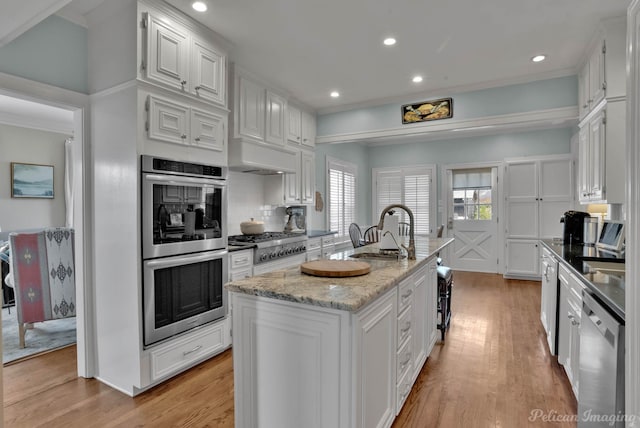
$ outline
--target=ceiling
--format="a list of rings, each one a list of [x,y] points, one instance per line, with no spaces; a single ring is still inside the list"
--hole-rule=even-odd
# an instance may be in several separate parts
[[[427,0],[320,0],[206,0],[209,10],[202,15],[192,10],[190,0],[166,0],[172,5],[211,28],[227,40],[232,46],[231,59],[288,92],[290,96],[321,113],[389,102],[418,100],[426,96],[443,96],[462,91],[574,74],[601,19],[623,16],[630,0],[548,0],[526,1],[500,0],[474,1],[451,0],[438,2]],[[37,1],[4,0],[0,20],[0,46],[55,12],[82,25],[84,15],[103,1],[95,0],[41,0]],[[529,58],[539,53],[548,54],[548,60],[534,64]],[[397,45],[384,47],[381,41],[388,36],[396,37]],[[423,83],[415,84],[410,80],[416,73],[425,77]],[[330,98],[332,89],[340,92],[340,98]]]

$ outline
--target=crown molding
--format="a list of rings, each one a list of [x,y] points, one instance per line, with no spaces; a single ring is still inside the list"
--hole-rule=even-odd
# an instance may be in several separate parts
[[[421,141],[429,141],[494,134],[512,131],[525,131],[573,126],[577,124],[578,116],[578,106],[567,107],[527,112],[458,120],[443,120],[444,123],[431,122],[387,129],[321,136],[316,137],[316,144],[345,143],[356,142],[365,143],[369,145],[378,145],[410,143]]]

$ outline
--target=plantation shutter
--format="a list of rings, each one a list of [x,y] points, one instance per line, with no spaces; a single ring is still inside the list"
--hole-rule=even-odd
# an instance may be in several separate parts
[[[329,191],[328,206],[329,217],[328,222],[331,231],[336,231],[339,242],[348,238],[348,231],[349,225],[355,221],[356,169],[355,165],[344,162],[328,161],[328,179]]]
[[[434,215],[431,206],[433,202],[430,197],[434,167],[412,167],[410,168],[398,168],[378,169],[374,170],[376,186],[376,192],[375,211],[373,221],[377,222],[378,216],[386,206],[399,203],[407,206],[414,213],[414,233],[425,235],[430,233],[431,216]],[[409,217],[404,211],[399,209],[396,214],[402,222],[409,222]]]

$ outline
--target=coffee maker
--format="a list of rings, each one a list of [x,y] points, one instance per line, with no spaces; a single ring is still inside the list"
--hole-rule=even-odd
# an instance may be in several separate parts
[[[590,217],[589,213],[570,210],[564,213],[560,220],[563,225],[563,241],[564,245],[576,245],[574,244],[582,245],[584,242],[584,225],[585,219]]]

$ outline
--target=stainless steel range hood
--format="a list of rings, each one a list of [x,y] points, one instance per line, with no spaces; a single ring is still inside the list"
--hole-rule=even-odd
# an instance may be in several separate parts
[[[271,175],[296,172],[297,153],[287,149],[247,140],[232,140],[229,146],[229,169],[233,171],[245,172],[262,175]]]

